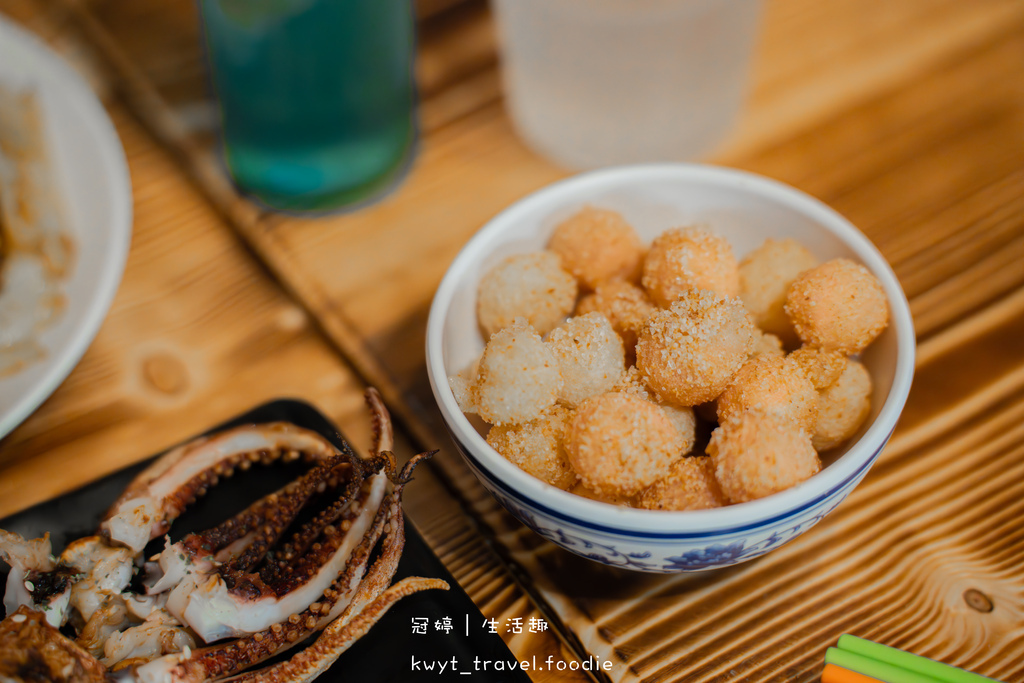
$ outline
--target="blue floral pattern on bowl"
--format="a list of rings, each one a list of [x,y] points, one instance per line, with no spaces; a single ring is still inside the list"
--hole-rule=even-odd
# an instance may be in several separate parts
[[[573,553],[610,566],[639,571],[663,573],[695,572],[726,567],[753,559],[783,545],[808,530],[833,510],[857,484],[867,471],[866,467],[820,500],[763,524],[700,535],[679,534],[656,538],[624,529],[602,529],[586,521],[561,517],[541,504],[507,488],[467,453],[465,447],[456,440],[457,445],[468,463],[488,490],[505,509],[539,535]]]

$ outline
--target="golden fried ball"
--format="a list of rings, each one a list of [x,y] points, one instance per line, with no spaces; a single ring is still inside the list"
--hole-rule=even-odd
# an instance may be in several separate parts
[[[572,318],[562,325],[552,330],[546,341],[558,362],[563,382],[562,387],[557,399],[569,407],[574,407],[586,398],[611,390],[625,372],[625,354],[622,340],[615,332],[607,318],[600,313],[595,312]]]
[[[845,368],[835,383],[819,392],[818,405],[818,415],[812,438],[813,445],[819,452],[837,447],[854,435],[869,416],[871,405],[872,382],[869,371],[859,362],[850,358]]]
[[[510,256],[485,274],[479,283],[477,310],[479,323],[487,337],[511,324],[516,317],[523,317],[541,334],[546,334],[563,320],[574,308],[578,290],[576,280],[561,267],[559,256],[549,251]]]
[[[587,399],[581,404],[571,422],[566,447],[570,461],[585,486],[603,495],[633,495],[665,474],[672,461],[679,457],[682,445],[677,430],[658,406],[633,396],[616,392],[611,392]]]
[[[635,499],[634,505],[639,508],[654,510],[696,510],[722,507],[728,503],[715,477],[711,458],[702,456],[682,457],[671,465],[669,473],[642,491]]]
[[[535,330],[522,319],[517,319],[513,325],[492,335],[480,360],[477,381],[472,390],[472,399],[481,418],[490,424],[497,425],[523,423],[534,419],[555,402],[562,383],[558,362],[550,347],[545,344]]]
[[[715,468],[715,477],[727,499],[734,503],[750,501],[785,490],[809,478],[820,470],[820,461],[807,432],[790,419],[771,413],[746,412],[721,424],[713,433],[707,449]]]
[[[627,351],[632,350],[636,343],[639,332],[645,322],[657,309],[643,289],[627,281],[617,280],[598,285],[595,292],[581,299],[577,308],[577,315],[596,311],[602,313],[608,318],[616,332],[622,337]]]
[[[619,213],[608,210],[587,207],[557,226],[547,247],[561,257],[563,267],[577,278],[586,287],[591,289],[608,280],[634,278],[639,268],[643,253],[643,246],[636,232]]]
[[[662,402],[654,401],[655,405],[659,406],[675,428],[681,440],[679,446],[679,455],[684,455],[691,452],[696,440],[696,416],[692,407],[678,407]]]
[[[461,411],[468,414],[476,413],[476,408],[473,396],[473,385],[472,381],[461,375],[453,375],[448,378],[449,385],[458,404]]]
[[[629,506],[632,497],[625,495],[615,495],[599,492],[589,488],[580,480],[570,491],[570,493],[592,500],[616,506]]]
[[[748,357],[751,350],[754,327],[738,298],[726,299],[711,291],[691,289],[684,291],[679,300],[673,303],[669,309],[656,312],[645,324],[637,344],[637,364],[646,384],[663,399],[680,406],[693,406],[714,399],[722,392]]]
[[[803,346],[787,355],[787,361],[795,364],[804,372],[815,389],[823,389],[833,384],[839,377],[845,369],[848,361],[847,356],[841,352],[824,349],[817,347]]]
[[[879,281],[863,266],[847,259],[840,258],[829,261],[800,275],[792,284],[788,292],[785,309],[799,337],[805,344],[855,354],[860,352],[878,336],[888,323],[888,305],[886,295]]]
[[[654,240],[644,260],[642,283],[655,303],[666,308],[687,289],[698,289],[711,290],[725,296],[736,296],[740,291],[738,267],[730,245],[724,238],[703,227],[687,227],[668,230]]]
[[[681,441],[681,455],[688,453],[692,450],[696,440],[696,416],[692,407],[678,407],[659,400],[645,385],[639,372],[635,366],[631,366],[622,376],[619,382],[611,390],[624,393],[653,403],[662,409],[679,434]]]
[[[751,354],[751,358],[755,358],[760,356],[785,357],[785,352],[781,340],[773,334],[763,332],[759,329],[755,327]]]
[[[569,462],[564,448],[566,432],[572,411],[556,404],[532,421],[521,424],[491,427],[486,438],[487,442],[504,457],[527,473],[557,488],[568,490],[576,484],[578,477]]]
[[[776,240],[768,239],[757,249],[746,256],[739,264],[740,290],[739,295],[757,325],[763,330],[777,336],[790,347],[795,346],[798,340],[784,308],[789,285],[803,272],[815,267],[818,262],[812,253],[793,239]]]
[[[448,378],[449,385],[458,404],[462,412],[469,414],[477,413],[473,395],[473,390],[477,380],[479,369],[479,358],[459,372],[459,373]]]
[[[804,373],[798,366],[786,362],[784,358],[767,356],[761,356],[746,363],[738,372],[732,382],[717,399],[717,419],[721,423],[748,411],[771,412],[795,421],[804,428],[809,430],[813,427],[817,409],[818,393]]]

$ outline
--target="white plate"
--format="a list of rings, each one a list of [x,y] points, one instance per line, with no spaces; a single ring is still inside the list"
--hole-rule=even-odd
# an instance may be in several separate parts
[[[101,103],[82,79],[66,63],[39,40],[0,16],[0,82],[6,87],[31,86],[41,97],[50,151],[75,248],[72,274],[60,284],[68,304],[55,323],[39,336],[47,355],[19,372],[0,379],[0,437],[8,433],[42,403],[69,374],[95,336],[115,294],[123,272],[131,236],[132,202],[130,179],[123,147]]]

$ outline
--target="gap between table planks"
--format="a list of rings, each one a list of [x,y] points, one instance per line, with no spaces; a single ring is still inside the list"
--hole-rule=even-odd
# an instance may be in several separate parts
[[[927,353],[898,435],[869,479],[833,517],[792,544],[762,560],[704,579],[638,577],[600,570],[542,542],[501,511],[456,461],[446,461],[446,476],[540,592],[539,600],[557,612],[588,652],[621,657],[630,666],[616,671],[616,679],[677,680],[745,675],[767,679],[809,679],[820,669],[820,652],[839,626],[873,629],[881,639],[910,638],[926,654],[943,656],[992,675],[1021,674],[980,651],[977,635],[991,629],[999,637],[995,652],[1022,652],[1012,627],[1022,621],[1015,611],[965,621],[973,631],[957,642],[948,620],[906,628],[917,614],[961,617],[956,594],[936,590],[936,567],[959,561],[992,579],[988,594],[1009,597],[1005,566],[1019,571],[1022,541],[1003,515],[994,527],[975,514],[961,534],[941,524],[942,534],[907,539],[920,520],[891,513],[927,495],[923,487],[901,487],[902,478],[930,473],[932,519],[956,519],[964,501],[998,500],[999,478],[985,473],[985,457],[1010,465],[1019,461],[1019,435],[990,439],[1018,414],[1021,384],[1012,342],[1024,278],[1021,191],[1024,160],[1024,87],[1019,68],[1024,50],[1024,10],[1019,3],[930,1],[813,3],[806,0],[770,1],[750,108],[736,135],[715,160],[778,177],[818,196],[850,217],[886,253],[906,288]],[[407,183],[383,203],[359,213],[313,221],[267,215],[236,195],[218,170],[208,132],[188,128],[189,114],[202,110],[204,99],[193,24],[177,10],[151,3],[140,14],[177,17],[161,35],[180,52],[160,52],[116,2],[95,2],[72,11],[119,75],[114,81],[141,120],[173,149],[237,232],[368,380],[382,387],[419,441],[443,439],[423,380],[422,330],[430,294],[458,247],[489,217],[521,195],[565,174],[521,147],[501,109],[491,20],[483,3],[470,2],[439,10],[424,22],[420,70],[425,135],[422,154]],[[933,573],[900,567],[898,580],[885,582],[888,556],[879,544],[839,543],[844,534],[860,539],[862,521],[900,520],[883,528],[886,547],[909,552]],[[786,619],[786,607],[808,597],[799,582],[806,581],[843,609],[822,609],[813,619]],[[586,595],[586,580],[568,587],[559,581],[566,574],[618,582],[612,600]],[[976,540],[1005,532],[1008,539],[992,557],[979,557]],[[965,494],[959,486],[976,469],[978,489]],[[957,428],[956,447],[938,447]],[[829,557],[832,565],[806,561],[807,555]],[[679,633],[678,622],[699,626]]]

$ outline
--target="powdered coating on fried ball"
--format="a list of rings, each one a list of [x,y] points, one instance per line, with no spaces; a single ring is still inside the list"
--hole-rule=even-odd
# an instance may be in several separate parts
[[[824,349],[817,347],[803,346],[787,355],[787,361],[795,364],[802,369],[815,389],[823,389],[833,384],[839,377],[845,369],[848,361],[847,356],[841,352]]]
[[[565,450],[565,436],[572,413],[567,409],[556,404],[532,421],[518,425],[492,426],[486,437],[487,442],[504,457],[527,473],[557,488],[568,490],[576,484],[578,477],[569,462]]]
[[[630,282],[619,280],[599,284],[594,293],[583,298],[577,308],[577,313],[582,314],[596,311],[605,315],[609,320],[614,330],[622,337],[627,351],[631,351],[635,346],[639,333],[644,323],[657,309],[644,290]]]
[[[480,360],[477,382],[473,388],[472,399],[481,418],[493,425],[514,424],[527,422],[536,418],[555,401],[562,384],[558,363],[550,347],[543,342],[539,334],[522,319],[517,319],[513,325],[492,335]]]
[[[489,271],[479,282],[477,310],[479,324],[487,337],[508,326],[518,317],[523,317],[541,334],[546,334],[563,320],[574,308],[578,290],[576,279],[562,268],[558,255],[547,251],[510,256]]]
[[[732,382],[717,399],[717,414],[720,424],[747,411],[771,412],[792,420],[808,431],[813,427],[817,409],[818,394],[802,370],[795,364],[787,363],[784,358],[761,356],[746,363],[738,372]]]
[[[820,470],[821,465],[807,432],[790,419],[771,413],[746,412],[737,417],[722,423],[713,433],[707,449],[715,468],[715,476],[725,496],[733,503],[747,502],[785,490],[809,478]]]
[[[669,309],[656,312],[645,324],[637,344],[637,365],[647,385],[661,398],[679,406],[693,406],[714,399],[722,392],[748,357],[751,350],[754,327],[739,299],[725,299],[712,291],[691,289],[686,291]]]
[[[762,330],[772,333],[791,346],[796,344],[797,338],[784,308],[789,287],[800,274],[816,266],[818,262],[812,253],[793,239],[776,240],[768,239],[758,248],[746,256],[739,264],[740,290],[739,295],[755,322]]]
[[[880,282],[863,266],[847,259],[840,258],[829,261],[800,275],[793,283],[788,292],[785,309],[799,337],[805,344],[853,354],[859,353],[879,335],[888,323],[888,302]]]
[[[702,456],[682,457],[671,465],[669,473],[639,493],[634,502],[636,507],[653,510],[696,510],[722,507],[728,503],[714,475],[714,469],[711,458]]]
[[[679,457],[681,446],[679,434],[662,410],[655,405],[636,397],[616,392],[611,392],[587,399],[581,404],[571,422],[566,447],[570,461],[585,486],[603,495],[633,495],[665,474],[672,461]]]
[[[634,396],[653,403],[662,409],[679,434],[681,441],[681,455],[688,453],[692,450],[696,440],[696,416],[692,407],[677,407],[659,400],[645,385],[639,372],[635,366],[631,366],[622,376],[619,382],[611,390]]]
[[[835,383],[819,392],[818,405],[818,415],[812,439],[813,446],[819,451],[825,451],[837,447],[854,435],[868,417],[871,407],[872,381],[868,370],[859,362],[850,358],[845,368]]]
[[[563,267],[577,278],[586,287],[591,289],[608,280],[634,278],[639,269],[643,253],[643,245],[635,231],[620,214],[614,211],[589,207],[585,208],[557,226],[547,247],[561,257]]]
[[[609,391],[618,382],[625,371],[625,354],[622,340],[615,332],[607,318],[600,313],[596,312],[572,318],[552,331],[545,342],[551,349],[558,363],[563,383],[557,399],[569,407],[574,407],[586,398]]]
[[[644,260],[642,283],[655,303],[665,308],[678,299],[684,291],[691,289],[711,290],[725,296],[737,296],[740,287],[738,266],[731,247],[727,240],[704,227],[695,226],[668,230],[655,238]]]
[[[781,340],[773,334],[763,332],[755,327],[751,354],[751,358],[755,358],[760,356],[781,357],[785,357],[785,352]]]

